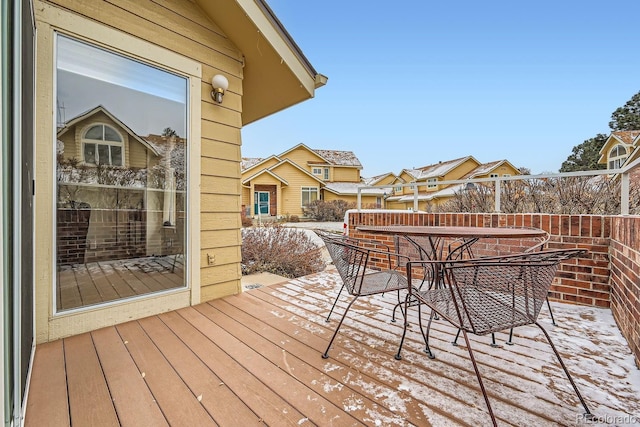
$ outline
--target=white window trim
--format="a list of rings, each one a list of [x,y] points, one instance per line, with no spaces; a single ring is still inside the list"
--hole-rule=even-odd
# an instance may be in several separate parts
[[[617,144],[610,149],[608,155],[607,164],[609,169],[619,169],[625,162],[629,155],[627,148],[622,144]],[[614,150],[619,151],[620,148],[624,150],[625,154],[623,155],[618,154],[614,156],[612,154]]]
[[[36,204],[45,207],[55,207],[55,187],[56,121],[54,116],[55,70],[55,47],[53,41],[56,32],[116,51],[187,78],[189,92],[187,120],[189,140],[201,141],[201,103],[202,67],[200,63],[177,53],[46,3],[39,3],[36,13],[37,37],[37,83],[40,95],[36,107],[36,134],[41,135],[36,152],[36,161],[41,167],[36,168],[36,181],[51,190],[36,192]],[[97,329],[101,327],[192,305],[200,303],[200,215],[190,214],[187,223],[187,248],[189,255],[188,264],[187,287],[160,294],[153,294],[108,305],[87,308],[77,312],[71,311],[55,314],[53,292],[56,259],[54,235],[56,219],[50,208],[36,210],[36,257],[48,261],[36,264],[34,273],[37,278],[35,294],[36,341],[52,340]],[[193,213],[200,212],[200,161],[201,153],[200,144],[190,144],[188,152],[189,184],[188,210]]]
[[[83,128],[81,132],[81,149],[82,163],[88,166],[96,166],[98,163],[91,163],[86,161],[84,151],[84,147],[87,143],[91,144],[102,145],[117,146],[121,147],[122,165],[112,165],[110,159],[108,166],[122,167],[126,167],[125,150],[125,139],[119,130],[109,124],[101,122],[93,122]],[[97,125],[101,125],[105,127],[108,127],[117,133],[120,138],[120,142],[103,140],[95,140],[84,138],[89,129]],[[98,155],[98,151],[96,148],[96,156]]]
[[[306,191],[310,193],[315,191],[316,195],[316,199],[314,200],[320,200],[320,194],[319,187],[306,186],[302,186],[304,187],[301,187],[301,207],[306,207],[306,206],[303,202],[303,198],[302,196],[305,192]]]
[[[430,178],[428,179],[427,180],[427,188],[436,188],[438,184],[437,183],[437,178]]]

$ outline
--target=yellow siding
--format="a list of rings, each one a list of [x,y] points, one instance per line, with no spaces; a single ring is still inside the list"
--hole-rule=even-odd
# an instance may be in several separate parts
[[[401,179],[406,183],[410,183],[414,181],[415,180],[412,176],[405,172],[402,172],[400,176]],[[402,191],[400,195],[413,194],[413,190],[409,187],[402,187]]]
[[[482,177],[489,177],[490,174],[497,174],[502,177],[502,176],[507,175],[515,176],[516,175],[520,175],[520,172],[509,164],[504,164],[487,174]]]
[[[242,190],[242,195],[241,202],[242,206],[245,206],[245,208],[250,207],[251,201],[251,188],[243,187]],[[249,215],[248,212],[247,215]]]
[[[202,75],[199,84],[191,87],[191,96],[196,97],[198,104],[193,110],[191,126],[196,136],[189,144],[197,144],[196,154],[201,151],[201,165],[195,165],[195,170],[201,170],[201,196],[206,205],[200,215],[200,198],[192,198],[197,211],[189,212],[200,230],[200,220],[207,229],[192,237],[202,252],[216,255],[231,250],[230,256],[218,256],[215,266],[208,266],[197,257],[190,261],[192,268],[191,296],[186,299],[192,303],[241,291],[239,222],[241,189],[240,184],[240,139],[243,71],[241,55],[215,24],[205,17],[195,4],[179,0],[143,1],[114,0],[107,2],[96,0],[57,0],[46,2],[36,0],[34,6],[38,28],[38,80],[36,90],[42,95],[37,98],[38,136],[37,143],[38,179],[45,189],[55,176],[51,131],[53,127],[51,114],[53,86],[53,29],[58,28],[72,35],[79,34],[90,41],[107,47],[117,43],[123,47],[115,50],[139,52],[148,44],[153,46],[146,55],[153,55],[161,49],[180,56],[157,55],[155,59],[160,66],[164,65],[177,71],[189,61],[198,65],[188,71],[191,76]],[[36,340],[40,342],[70,334],[68,330],[59,327],[62,322],[52,317],[51,306],[54,272],[51,268],[53,248],[52,212],[49,206],[53,206],[52,196],[39,191],[37,203],[44,208],[38,209],[36,221],[36,258],[42,261],[36,265]],[[113,309],[100,309],[97,316],[74,319],[71,315],[64,318],[86,330],[152,313],[140,309],[140,304],[122,304]],[[210,97],[210,79],[217,73],[223,73],[229,80],[229,87],[222,105],[215,104]],[[208,238],[209,229],[228,231],[233,236],[225,239]],[[91,33],[108,32],[116,37],[92,37]],[[154,309],[161,310],[176,306],[165,304]],[[214,200],[223,200],[225,205],[215,205]],[[199,183],[192,181],[196,189]]]
[[[472,159],[468,159],[460,165],[455,168],[451,170],[446,174],[442,180],[454,180],[459,179],[480,165]],[[449,186],[440,187],[441,189]]]
[[[63,158],[67,160],[74,158],[80,161],[81,157],[79,153],[80,149],[76,143],[75,138],[75,133],[69,131],[62,135],[62,136],[58,139],[64,143],[64,147]]]
[[[279,202],[280,208],[279,214],[284,215],[303,215],[301,203],[302,203],[302,187],[317,187],[320,195],[320,183],[316,180],[309,176],[300,172],[297,168],[289,164],[284,164],[273,171],[280,176],[286,177],[289,185],[282,188],[282,196]]]
[[[130,135],[125,135],[125,138],[129,140],[127,145],[129,148],[128,157],[126,157],[127,166],[134,168],[143,168],[147,167],[147,148],[137,141],[129,136]]]
[[[360,176],[359,169],[355,168],[341,167],[333,167],[333,174],[332,181],[339,182],[360,182]]]
[[[313,166],[309,166],[309,162],[317,163],[320,162],[326,162],[323,159],[303,146],[300,146],[285,154],[284,157],[295,163],[302,168],[311,174]],[[317,166],[320,167],[325,167],[323,166]]]
[[[390,174],[379,180],[376,184],[377,185],[392,185],[396,183],[397,179],[395,176]]]

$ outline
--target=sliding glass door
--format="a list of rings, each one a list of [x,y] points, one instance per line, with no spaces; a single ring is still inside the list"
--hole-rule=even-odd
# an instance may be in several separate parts
[[[187,116],[188,84],[186,78],[86,42],[59,34],[56,38],[56,164],[56,262],[55,307],[58,312],[133,298],[186,286],[185,262],[187,203]]]

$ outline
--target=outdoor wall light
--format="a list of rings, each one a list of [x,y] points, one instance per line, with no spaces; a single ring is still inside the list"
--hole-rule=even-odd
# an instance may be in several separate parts
[[[225,76],[218,74],[213,77],[211,82],[213,89],[211,95],[214,101],[218,103],[222,103],[224,93],[228,88],[228,84],[229,86],[228,80]]]

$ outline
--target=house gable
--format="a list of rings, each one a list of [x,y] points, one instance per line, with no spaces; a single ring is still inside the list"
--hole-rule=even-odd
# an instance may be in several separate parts
[[[81,162],[85,162],[83,150],[83,139],[86,131],[95,125],[105,125],[115,130],[122,139],[124,162],[122,166],[130,168],[144,168],[149,166],[149,156],[157,158],[159,154],[158,148],[136,134],[125,124],[102,106],[97,107],[70,120],[57,133],[57,140],[63,143],[57,149],[65,160],[75,159]]]
[[[637,142],[640,137],[640,130],[634,131],[613,131],[599,152],[600,156],[598,160],[598,164],[608,165],[609,161],[609,155],[612,149],[617,145],[621,145],[627,150],[627,156],[631,156],[637,146]]]
[[[328,162],[312,149],[301,143],[293,147],[278,155],[277,157],[281,159],[288,159],[311,173],[312,168],[311,164],[322,165],[328,165]]]

